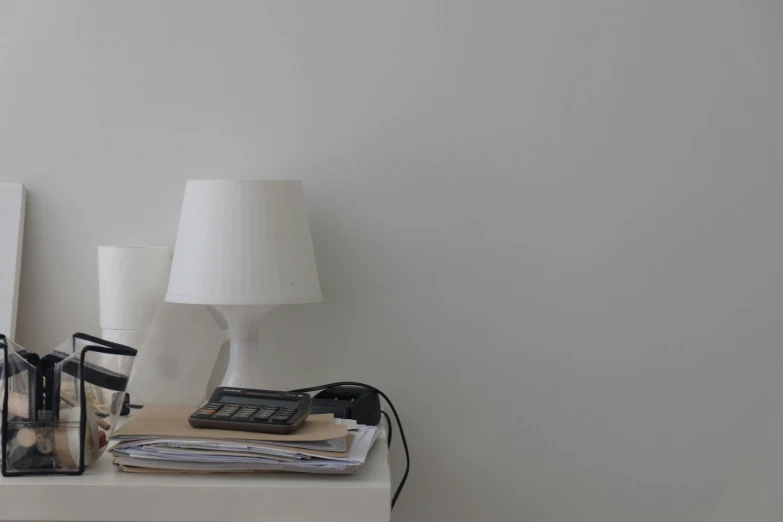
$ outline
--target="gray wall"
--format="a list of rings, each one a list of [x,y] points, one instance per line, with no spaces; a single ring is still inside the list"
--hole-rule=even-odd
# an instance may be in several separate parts
[[[779,2],[683,1],[643,2],[457,1],[333,2],[0,2],[0,181],[23,181],[29,189],[18,339],[30,348],[46,350],[75,330],[97,331],[96,244],[173,244],[184,181],[190,177],[304,179],[325,302],[275,310],[263,328],[265,361],[275,369],[275,386],[299,386],[343,378],[368,381],[389,392],[402,413],[412,446],[413,472],[393,519],[403,521],[641,522],[646,521],[779,521],[783,516],[783,242],[781,235],[783,180],[783,8]],[[403,463],[397,446],[393,465],[398,475]]]

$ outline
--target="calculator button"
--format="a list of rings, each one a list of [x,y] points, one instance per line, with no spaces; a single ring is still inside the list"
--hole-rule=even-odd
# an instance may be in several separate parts
[[[274,422],[282,422],[287,421],[290,417],[290,415],[284,415],[278,414],[271,417],[270,420]]]
[[[268,420],[271,416],[272,415],[266,414],[261,414],[253,416],[251,420],[259,422],[264,422]]]

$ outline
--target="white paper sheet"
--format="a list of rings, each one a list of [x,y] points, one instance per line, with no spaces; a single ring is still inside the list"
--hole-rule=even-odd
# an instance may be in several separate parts
[[[185,440],[171,439],[148,441],[126,442],[112,449],[116,463],[122,467],[143,467],[164,470],[228,472],[257,471],[282,471],[324,473],[353,473],[364,463],[371,448],[380,435],[380,431],[377,427],[358,425],[354,435],[354,440],[346,456],[327,457],[310,453],[306,449],[294,448],[290,450],[266,447],[262,445],[220,441],[216,440]]]

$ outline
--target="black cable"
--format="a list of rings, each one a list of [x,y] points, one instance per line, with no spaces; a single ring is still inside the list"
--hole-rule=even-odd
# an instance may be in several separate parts
[[[381,414],[386,417],[387,423],[387,432],[388,430],[387,439],[387,447],[391,447],[392,438],[392,434],[393,432],[391,422],[388,414],[383,410],[381,410]]]
[[[390,407],[394,415],[399,429],[400,435],[406,458],[406,469],[392,499],[391,504],[392,510],[406,482],[410,468],[410,456],[406,437],[398,414],[393,404],[389,399],[387,395],[380,390],[367,384],[349,381],[343,381],[319,386],[297,389],[290,391],[301,393],[310,392],[338,386],[356,386],[371,390],[383,397]]]

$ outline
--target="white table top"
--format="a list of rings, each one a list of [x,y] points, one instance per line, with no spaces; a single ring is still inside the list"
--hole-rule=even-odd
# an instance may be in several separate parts
[[[81,476],[0,477],[0,521],[31,520],[117,522],[143,521],[188,522],[311,522],[389,522],[391,488],[386,439],[382,435],[376,442],[365,463],[356,475],[340,476],[327,476],[292,473],[268,473],[228,475],[144,474],[120,472],[112,463],[111,455],[107,452]]]

